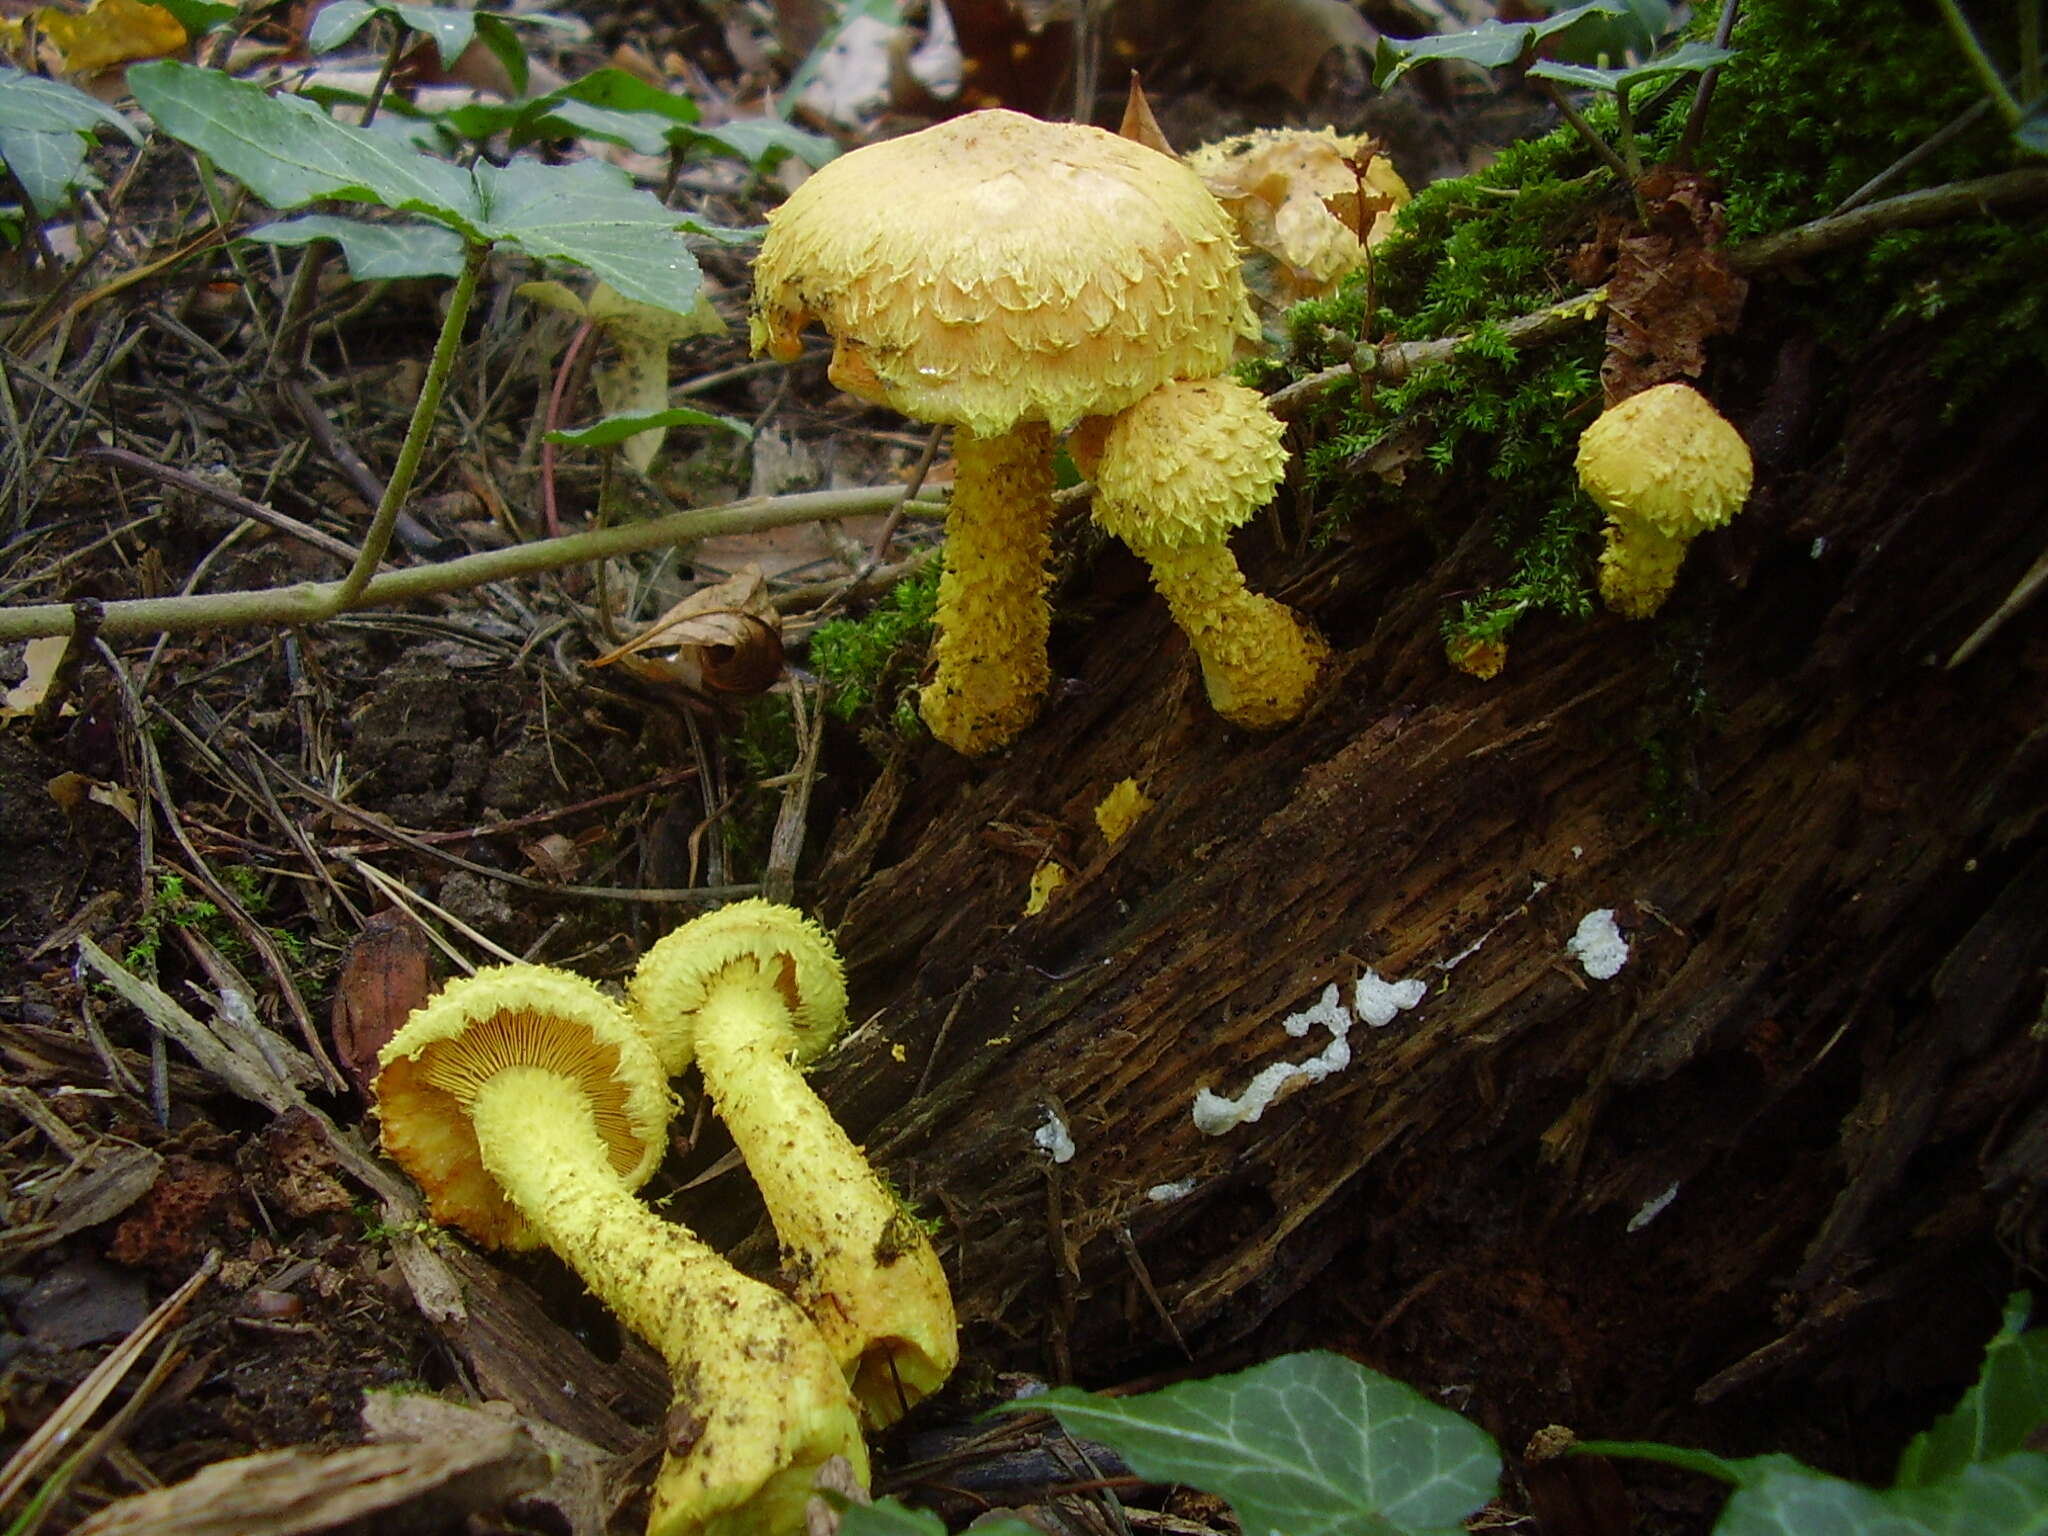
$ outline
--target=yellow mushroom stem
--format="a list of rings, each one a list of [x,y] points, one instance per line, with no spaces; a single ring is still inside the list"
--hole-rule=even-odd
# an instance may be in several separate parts
[[[1200,659],[1206,693],[1217,713],[1230,723],[1248,729],[1276,729],[1299,717],[1329,652],[1327,643],[1286,605],[1250,591],[1232,553],[1224,540],[1174,544],[1125,534],[1127,543],[1149,566],[1153,581]]]
[[[537,1066],[510,1066],[465,1091],[480,1159],[527,1221],[626,1325],[656,1346],[678,1387],[667,1423],[667,1454],[653,1488],[648,1536],[789,1536],[804,1529],[803,1511],[817,1470],[833,1455],[847,1457],[864,1486],[868,1455],[838,1368],[813,1325],[786,1297],[741,1273],[682,1228],[664,1221],[637,1199],[612,1166],[585,1093],[558,1073]]]
[[[884,1185],[790,1058],[799,1050],[781,981],[752,957],[734,959],[704,982],[704,998],[691,1023],[691,1041],[707,1087],[763,1197],[783,1247],[799,1301],[842,1366],[869,1422],[884,1427],[943,1383],[959,1356],[947,1279],[921,1226]]]
[[[1605,546],[1599,561],[1598,585],[1605,606],[1620,617],[1641,620],[1656,614],[1673,588],[1690,540],[1666,535],[1646,521],[1622,515],[1610,515],[1606,528]]]
[[[997,435],[980,435],[963,426],[955,429],[953,447],[957,470],[935,618],[935,678],[920,691],[920,711],[936,738],[965,755],[977,756],[1009,742],[1035,719],[1049,680],[1047,647],[1051,615],[1045,594],[1055,507],[1052,432],[1043,422],[1026,422]]]

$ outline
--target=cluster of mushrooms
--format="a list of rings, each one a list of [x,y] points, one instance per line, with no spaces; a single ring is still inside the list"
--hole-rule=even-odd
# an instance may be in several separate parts
[[[801,1074],[847,1023],[841,963],[823,931],[790,907],[745,900],[681,926],[645,953],[620,1004],[580,975],[536,965],[500,965],[449,985],[414,1013],[382,1051],[376,1088],[384,1149],[420,1184],[434,1219],[500,1248],[551,1247],[623,1322],[659,1349],[675,1382],[666,1456],[653,1488],[649,1536],[790,1536],[801,1529],[816,1474],[831,1457],[844,1457],[865,1487],[868,1463],[863,1430],[887,1425],[944,1382],[959,1357],[949,1286],[924,1230],[883,1184]],[[661,1161],[674,1100],[668,1081],[693,1061],[760,1190],[782,1247],[787,1292],[746,1276],[683,1227],[660,1218],[633,1194]]]
[[[1209,701],[1230,724],[1261,730],[1287,724],[1302,713],[1329,650],[1320,636],[1288,607],[1248,591],[1226,541],[1272,494],[1284,472],[1283,429],[1257,393],[1223,377],[1240,338],[1257,335],[1230,217],[1193,169],[1170,155],[1100,129],[990,109],[850,152],[813,175],[771,216],[754,272],[752,346],[784,362],[801,356],[803,330],[820,323],[835,341],[829,376],[840,389],[926,422],[951,425],[957,470],[937,612],[933,678],[920,695],[921,714],[939,740],[972,757],[1009,743],[1034,719],[1049,684],[1047,574],[1055,512],[1054,448],[1065,432],[1076,464],[1095,481],[1094,519],[1140,554],[1199,658]]]

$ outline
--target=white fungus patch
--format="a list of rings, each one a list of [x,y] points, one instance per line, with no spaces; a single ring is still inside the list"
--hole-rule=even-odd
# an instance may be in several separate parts
[[[1680,1185],[1675,1180],[1664,1191],[1647,1201],[1636,1211],[1627,1224],[1626,1230],[1632,1233],[1644,1228],[1658,1217],[1676,1199]]]
[[[1320,1053],[1304,1062],[1276,1062],[1261,1069],[1238,1097],[1223,1097],[1204,1085],[1195,1095],[1191,1113],[1197,1128],[1208,1135],[1221,1135],[1239,1125],[1257,1121],[1290,1083],[1316,1083],[1348,1066],[1353,1056],[1348,1037],[1354,1020],[1336,983],[1327,986],[1315,1004],[1282,1020],[1282,1028],[1291,1036],[1300,1039],[1319,1026],[1328,1030],[1330,1038]],[[1377,1028],[1390,1022],[1399,1011],[1415,1006],[1426,994],[1426,984],[1418,980],[1391,984],[1370,970],[1354,986],[1352,1002],[1360,1019]]]
[[[1043,1122],[1034,1133],[1033,1140],[1035,1145],[1049,1156],[1054,1163],[1063,1164],[1071,1160],[1077,1151],[1066,1122],[1056,1113],[1048,1108]]]
[[[1609,980],[1622,969],[1629,957],[1630,949],[1616,922],[1613,908],[1604,908],[1587,912],[1565,947],[1592,979]]]
[[[1393,983],[1381,978],[1376,971],[1369,969],[1355,985],[1352,1000],[1352,1009],[1360,1021],[1372,1027],[1383,1027],[1392,1022],[1399,1012],[1415,1007],[1426,996],[1427,986],[1422,980],[1414,979]]]
[[[1183,1198],[1192,1193],[1197,1186],[1197,1179],[1192,1176],[1177,1180],[1152,1186],[1145,1191],[1145,1199],[1155,1203],[1170,1203]]]

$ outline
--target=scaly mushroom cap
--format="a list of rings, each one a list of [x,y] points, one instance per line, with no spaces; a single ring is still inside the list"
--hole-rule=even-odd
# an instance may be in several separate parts
[[[1103,433],[1092,471],[1098,485],[1094,516],[1099,525],[1128,544],[1151,543],[1175,546],[1220,540],[1268,501],[1286,471],[1285,426],[1266,409],[1261,395],[1228,379],[1211,378],[1168,383],[1116,417]]]
[[[842,965],[830,940],[821,927],[792,908],[760,899],[739,901],[689,921],[662,938],[644,954],[628,986],[628,1007],[650,1034],[664,1071],[672,1077],[689,1065],[695,1055],[687,1023],[703,1007],[707,991],[727,967],[742,959],[754,962],[782,996],[789,1009],[789,1058],[802,1067],[824,1051],[846,1026],[848,1004]]]
[[[1610,517],[1637,520],[1664,537],[1683,541],[1727,523],[1747,500],[1752,480],[1752,457],[1740,433],[1692,386],[1676,381],[1645,390],[1606,410],[1581,436],[1577,454],[1578,475],[1585,490]]]
[[[421,1186],[436,1222],[460,1228],[485,1244],[531,1249],[539,1240],[482,1164],[466,1107],[479,1085],[505,1066],[535,1065],[567,1077],[583,1091],[590,1104],[612,1166],[630,1189],[644,1182],[661,1159],[672,1100],[659,1064],[631,1018],[596,986],[569,972],[525,965],[492,967],[450,984],[411,1015],[380,1053],[376,1086],[383,1149]]]
[[[914,134],[854,150],[817,171],[771,217],[754,271],[753,350],[793,361],[805,326],[819,321],[838,342],[832,376],[840,386],[917,418],[997,434],[1024,420],[1043,420],[1062,431],[1084,415],[1114,413],[1173,377],[1214,375],[1229,365],[1237,335],[1256,336],[1228,217],[1192,171],[1169,156],[1102,130],[995,110],[970,113]]]

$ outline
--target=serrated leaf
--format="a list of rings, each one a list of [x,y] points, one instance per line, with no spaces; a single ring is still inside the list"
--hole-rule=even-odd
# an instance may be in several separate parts
[[[1735,56],[1735,51],[1705,43],[1694,42],[1685,44],[1668,55],[1641,65],[1612,69],[1542,60],[1528,70],[1529,77],[1596,90],[1633,92],[1637,86],[1675,74],[1699,73],[1722,64]]]
[[[400,142],[332,121],[309,101],[275,97],[214,72],[163,62],[130,70],[130,89],[166,132],[205,154],[271,207],[292,208],[321,198],[369,202],[434,218],[472,241],[513,246],[536,258],[582,265],[630,299],[685,313],[694,305],[702,273],[677,227],[686,223],[615,168],[588,160],[555,167],[522,157],[501,168],[484,161],[466,170],[415,152]]]
[[[694,305],[703,280],[700,267],[676,228],[679,219],[650,194],[635,187],[623,171],[591,160],[550,167],[522,157],[501,168],[482,161],[474,169],[483,210],[479,227],[483,238],[512,243],[536,258],[568,260],[583,267],[630,299],[686,314]]]
[[[131,68],[128,85],[138,101],[165,132],[204,154],[270,206],[287,209],[324,198],[371,202],[435,217],[476,235],[477,200],[470,176],[458,167],[427,157],[365,131],[332,121],[312,103],[290,96],[272,97],[255,85],[233,80],[220,73],[167,61]]]
[[[1245,1531],[1293,1536],[1391,1536],[1395,1533],[1459,1532],[1463,1518],[1490,1499],[1498,1487],[1501,1459],[1486,1433],[1405,1385],[1328,1352],[1287,1355],[1240,1373],[1179,1384],[1151,1394],[1114,1400],[1064,1387],[1009,1406],[1051,1411],[1066,1429],[1102,1440],[1116,1449],[1142,1478],[1190,1485],[1229,1499]]]
[[[274,245],[299,246],[321,238],[338,243],[351,276],[359,281],[459,275],[464,264],[463,241],[454,231],[440,225],[417,223],[375,224],[328,215],[315,214],[259,226],[247,232],[246,238]]]
[[[1979,1376],[1952,1410],[1907,1444],[1898,1464],[1894,1486],[1907,1487],[1930,1483],[1964,1468],[2021,1449],[2034,1431],[2048,1420],[2048,1330],[2025,1332],[2032,1297],[2020,1292],[2009,1298],[2000,1330],[1988,1343]]]
[[[672,407],[653,411],[621,413],[607,416],[583,428],[551,430],[545,434],[547,440],[566,446],[579,447],[597,447],[610,446],[653,430],[688,426],[719,427],[750,440],[754,434],[751,425],[737,419],[683,407]]]

